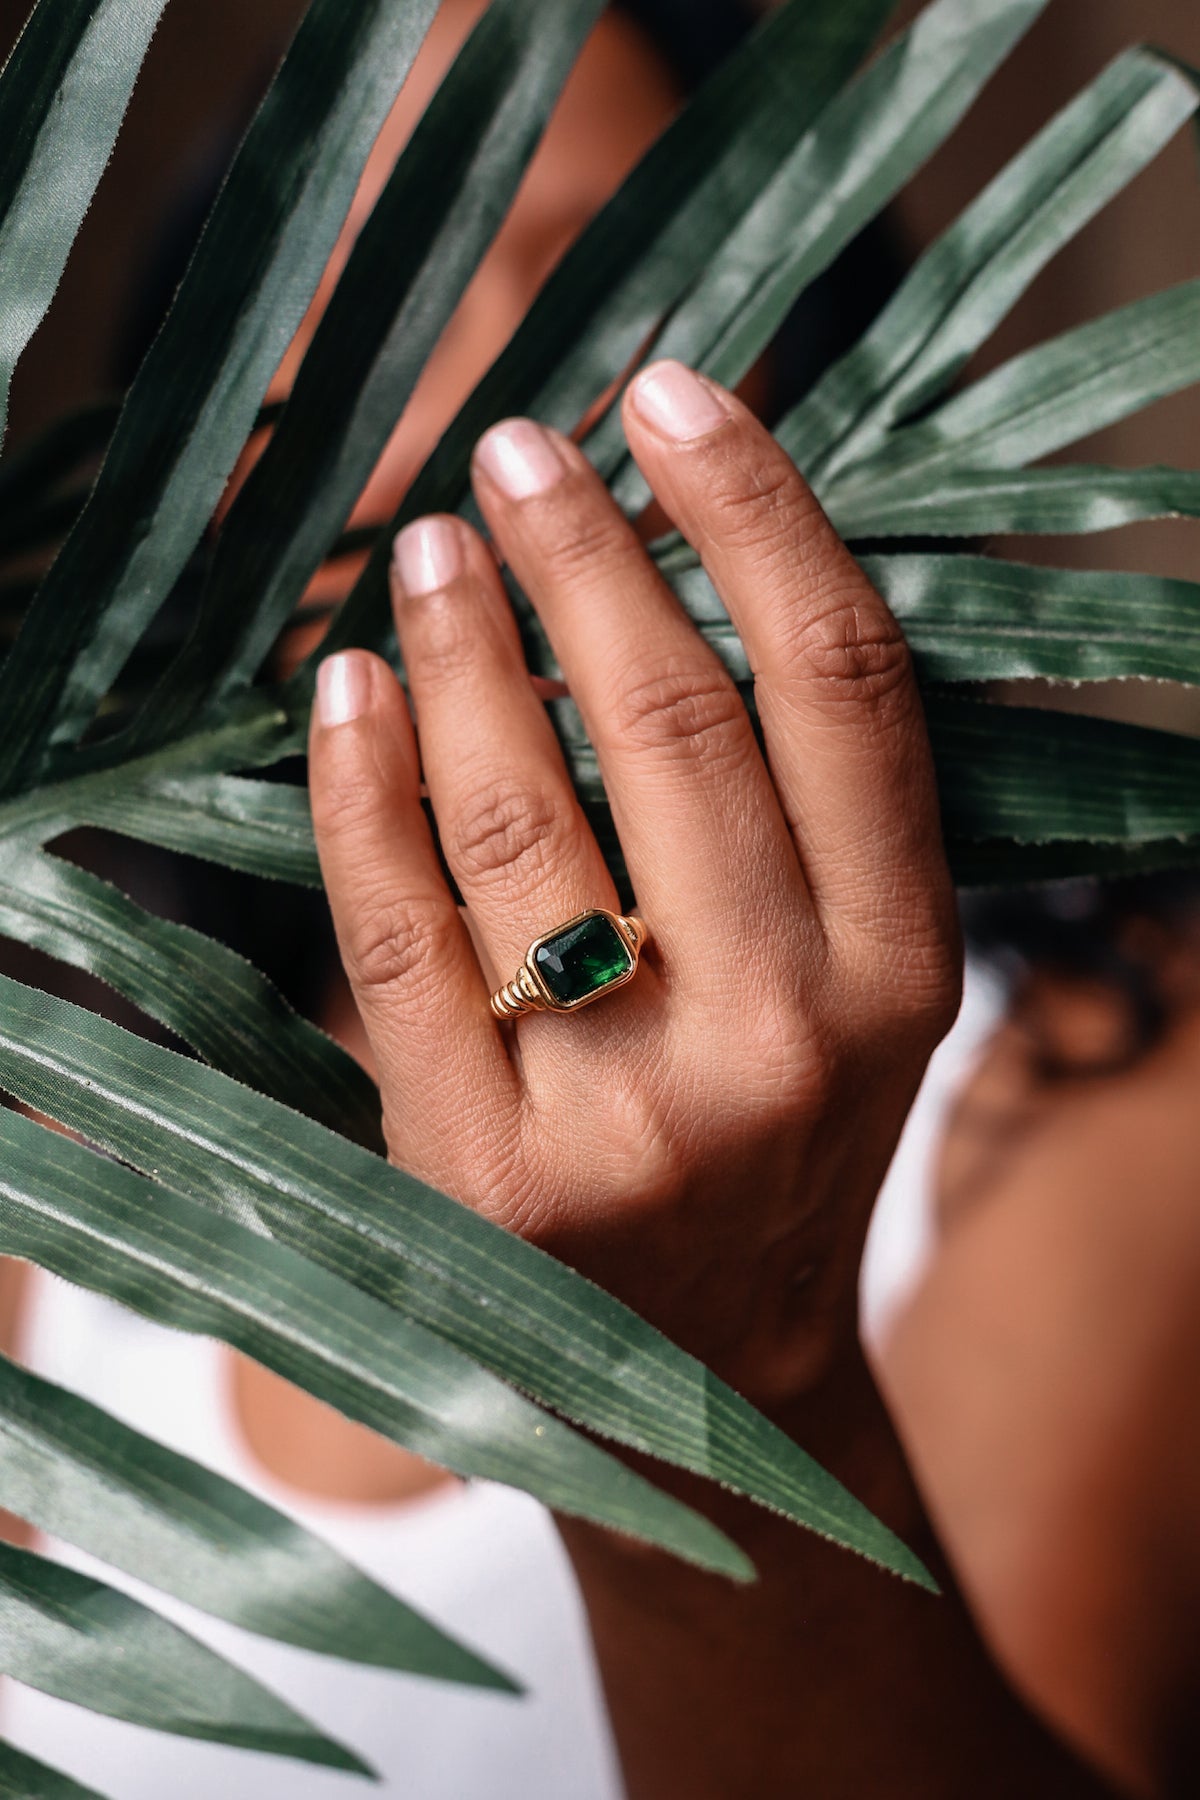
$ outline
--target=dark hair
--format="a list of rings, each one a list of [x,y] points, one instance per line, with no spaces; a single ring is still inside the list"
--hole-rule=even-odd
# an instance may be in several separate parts
[[[1123,879],[1061,881],[1046,886],[971,897],[962,906],[968,948],[1002,977],[1014,995],[1038,973],[1099,986],[1109,991],[1118,1015],[1112,1050],[1090,1064],[1064,1060],[1048,1041],[1041,1047],[1040,1062],[1047,1077],[1108,1073],[1132,1066],[1156,1046],[1168,1028],[1181,1000],[1162,973],[1151,937],[1179,942],[1200,916],[1200,872],[1177,871]]]

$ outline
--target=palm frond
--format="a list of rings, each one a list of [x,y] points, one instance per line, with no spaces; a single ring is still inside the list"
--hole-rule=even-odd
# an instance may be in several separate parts
[[[0,670],[0,933],[99,976],[198,1053],[196,1062],[11,980],[0,981],[0,1087],[82,1141],[4,1111],[0,1246],[170,1324],[233,1344],[389,1436],[464,1472],[492,1475],[739,1579],[750,1571],[734,1545],[574,1427],[722,1482],[917,1581],[922,1567],[857,1501],[711,1374],[586,1281],[386,1164],[378,1155],[378,1100],[356,1067],[231,950],[148,911],[51,848],[80,824],[294,885],[318,880],[304,789],[260,774],[301,749],[316,659],[279,687],[260,672],[319,563],[352,542],[371,553],[323,648],[362,643],[393,652],[384,579],[391,529],[426,510],[469,510],[468,457],[482,429],[515,411],[576,431],[629,511],[645,499],[610,402],[622,375],[648,355],[681,354],[726,381],[745,372],[795,301],[950,133],[1045,0],[937,0],[856,76],[891,0],[788,0],[682,112],[551,275],[521,328],[459,412],[386,530],[345,535],[356,496],[516,191],[599,1],[494,0],[449,72],[350,257],[267,448],[215,536],[211,518],[324,269],[376,136],[435,11],[435,0],[315,0],[235,160],[166,321],[123,405],[78,416],[0,466],[0,553],[17,568],[0,597],[13,619],[33,562],[63,540]],[[1105,529],[1138,517],[1200,514],[1200,471],[1032,465],[1200,376],[1198,288],[1191,283],[1071,330],[955,392],[965,366],[1046,265],[1196,112],[1196,79],[1161,56],[1134,49],[1106,70],[1007,167],[917,264],[875,324],[777,427],[904,622],[924,681],[951,858],[964,881],[1200,865],[1200,747],[1162,733],[982,703],[970,686],[1000,676],[1197,680],[1197,586],[1140,575],[1073,574],[929,549],[928,538]],[[70,1396],[0,1361],[0,1501],[130,1573],[259,1631],[339,1655],[487,1686],[506,1679],[261,1505]],[[43,314],[113,139],[161,5],[142,0],[40,0],[0,86],[0,383]],[[39,1558],[4,1552],[0,1667],[104,1710],[156,1709],[204,1732],[318,1758],[348,1757],[236,1674],[196,1659],[152,1612]],[[746,656],[694,554],[668,538],[653,553],[691,615],[744,685]],[[621,858],[593,752],[570,701],[549,703],[580,793],[618,876]],[[0,1793],[79,1795],[83,1789],[0,1744]],[[558,672],[530,608],[514,594],[534,672]],[[105,1623],[85,1644],[69,1622],[79,1606]]]

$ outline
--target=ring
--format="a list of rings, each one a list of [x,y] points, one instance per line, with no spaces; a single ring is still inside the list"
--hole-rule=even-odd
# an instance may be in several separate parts
[[[514,979],[491,996],[491,1011],[500,1020],[510,1020],[532,1011],[573,1012],[632,979],[637,971],[640,952],[649,934],[639,917],[618,915],[599,908],[582,912],[534,941]]]

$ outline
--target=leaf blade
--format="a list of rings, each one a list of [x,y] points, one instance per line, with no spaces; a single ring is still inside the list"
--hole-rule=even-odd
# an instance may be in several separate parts
[[[368,1143],[380,1141],[378,1099],[373,1084],[339,1046],[295,1012],[269,980],[236,953],[199,932],[147,912],[112,884],[64,860],[9,842],[0,859],[0,932],[100,978],[236,1079],[279,1092]]]
[[[114,1718],[183,1736],[288,1756],[310,1763],[364,1775],[372,1772],[358,1757],[320,1732],[262,1684],[176,1626],[121,1591],[39,1555],[0,1541],[0,1667],[7,1675],[42,1692]]]
[[[1092,534],[1144,520],[1168,517],[1200,517],[1200,472],[1161,466],[1125,469],[1081,464],[1013,471],[960,468],[937,479],[920,477],[863,485],[856,491],[836,487],[820,493],[836,528],[850,540],[922,537],[970,537],[1021,534]]]
[[[570,432],[633,356],[660,318],[701,271],[745,201],[779,164],[803,122],[812,118],[853,69],[892,9],[893,0],[788,0],[765,18],[751,38],[714,74],[587,228],[546,283],[512,340],[446,431],[378,545],[318,654],[359,642],[383,648],[389,641],[386,578],[390,539],[404,523],[426,511],[457,511],[468,494],[470,455],[481,432],[507,414],[531,413]],[[295,678],[300,693],[311,689],[316,657]]]
[[[266,389],[314,293],[375,138],[436,8],[436,0],[415,0],[399,9],[386,0],[313,0],[269,95],[238,154],[165,325],[139,371],[88,506],[33,603],[0,676],[0,790],[12,792],[40,766],[47,744],[75,742],[140,635],[168,594],[208,523],[251,428]],[[132,544],[125,522],[140,521]]]
[[[110,155],[143,60],[167,0],[39,0],[0,78],[0,441],[4,436],[12,375],[18,361],[51,302],[72,245]]]
[[[733,387],[752,367],[801,293],[879,212],[960,121],[986,82],[1047,4],[1044,0],[936,0],[826,108],[743,218],[647,351],[647,359],[676,358]],[[586,449],[627,511],[641,510],[650,492],[626,449],[618,411],[614,408],[586,440]]]
[[[1150,295],[1071,330],[1018,355],[942,404],[929,419],[894,432],[883,447],[822,483],[832,508],[894,482],[912,486],[958,470],[1019,469],[1200,380],[1200,281],[1190,281]]]
[[[135,1431],[92,1404],[0,1357],[0,1504],[35,1526],[192,1605],[259,1635],[360,1663],[511,1691],[512,1682],[362,1573],[309,1531],[239,1486]]]
[[[239,776],[201,774],[185,777],[161,777],[120,793],[103,790],[98,784],[83,792],[72,815],[75,822],[107,829],[140,841],[212,861],[254,876],[317,888],[321,882],[307,790],[282,781],[261,781]]]
[[[0,1111],[0,1246],[77,1284],[102,1293],[160,1323],[217,1337],[351,1417],[461,1475],[479,1475],[525,1489],[553,1508],[624,1531],[737,1580],[753,1577],[747,1558],[715,1527],[519,1394],[444,1340],[283,1244],[164,1187],[13,1110]]]
[[[1073,682],[1132,679],[1200,683],[1200,584],[1139,574],[1041,568],[984,557],[920,555],[861,558],[862,565],[902,625],[923,680],[940,683],[1033,678]]]
[[[0,1083],[134,1165],[157,1169],[160,1180],[210,1206],[237,1206],[241,1216],[409,1316],[545,1404],[607,1436],[733,1487],[919,1581],[928,1579],[918,1562],[823,1470],[707,1370],[606,1294],[542,1253],[408,1176],[267,1101],[82,1011],[0,979]]]
[[[937,399],[1058,251],[1147,165],[1197,108],[1196,86],[1180,69],[1149,52],[1137,49],[1120,56],[1039,133],[920,258],[861,342],[827,372],[777,429],[777,436],[810,477],[824,479],[879,447],[896,424]]]
[[[279,424],[236,499],[221,531],[206,596],[189,649],[134,729],[144,739],[252,678],[352,511],[457,303],[506,214],[560,92],[605,0],[497,0],[484,12],[423,116],[356,242],[300,369]]]
[[[104,1800],[103,1796],[29,1756],[5,1741],[0,1740],[0,1796],[5,1800]]]

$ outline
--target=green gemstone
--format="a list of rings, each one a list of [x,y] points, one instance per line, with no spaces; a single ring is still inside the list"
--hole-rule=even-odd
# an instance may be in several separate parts
[[[599,912],[585,915],[562,931],[544,940],[536,949],[534,961],[539,977],[555,1004],[562,1007],[575,1005],[628,975],[635,962],[629,945],[610,918]]]

